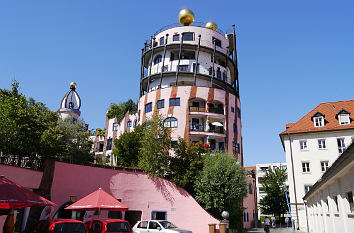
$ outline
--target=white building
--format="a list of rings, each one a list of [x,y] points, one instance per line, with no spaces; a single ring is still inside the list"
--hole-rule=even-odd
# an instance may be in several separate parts
[[[351,145],[333,164],[323,175],[321,179],[317,182],[314,185],[304,198],[306,204],[308,220],[307,225],[310,233],[321,232],[332,233],[339,232],[348,233],[353,232],[354,222],[354,206],[353,202],[354,182],[354,145]]]
[[[258,212],[258,218],[263,215],[259,205],[261,199],[262,200],[266,195],[266,193],[263,188],[262,183],[262,178],[266,175],[267,171],[271,170],[272,171],[274,172],[275,169],[281,167],[284,169],[287,169],[287,166],[285,162],[281,163],[270,163],[256,164],[256,180],[257,196],[257,200],[258,206],[257,204]],[[285,185],[288,186],[288,184],[286,181]]]
[[[295,123],[286,124],[286,130],[280,134],[280,137],[285,151],[289,177],[289,193],[291,204],[291,211],[297,227],[303,230],[306,230],[306,215],[303,201],[303,197],[337,158],[354,140],[354,123],[352,120],[354,116],[354,100],[323,103],[319,105]]]

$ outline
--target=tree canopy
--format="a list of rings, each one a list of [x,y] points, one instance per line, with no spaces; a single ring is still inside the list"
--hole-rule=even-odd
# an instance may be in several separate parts
[[[281,167],[277,167],[273,172],[270,168],[266,174],[263,178],[261,184],[262,182],[263,189],[266,193],[266,195],[260,202],[261,209],[264,214],[273,214],[276,216],[287,213],[287,204],[283,186],[287,178],[287,174],[286,170]]]
[[[247,191],[246,186],[247,184],[245,172],[239,163],[237,163],[236,158],[228,154],[218,153],[205,156],[204,166],[196,182],[195,188],[196,194],[196,200],[211,214],[216,218],[220,219],[222,211],[227,210],[230,214],[230,226],[233,228],[242,228],[242,219],[240,220],[242,216],[242,211],[241,207],[243,199]]]
[[[138,109],[138,105],[131,99],[127,100],[129,101],[118,103],[120,104],[111,103],[111,104],[107,112],[107,117],[110,119],[115,117],[117,118],[117,122],[121,122],[127,112],[129,111],[130,114],[134,114],[136,113]]]

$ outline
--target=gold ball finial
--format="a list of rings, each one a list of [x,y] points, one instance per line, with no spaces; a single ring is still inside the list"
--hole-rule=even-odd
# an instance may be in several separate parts
[[[76,89],[77,84],[75,82],[71,82],[70,85],[71,90],[72,88],[75,89]]]
[[[211,29],[215,31],[217,31],[218,28],[216,23],[212,22],[207,22],[209,23],[206,23],[205,27]]]
[[[181,25],[183,26],[187,26],[191,25],[194,21],[194,13],[189,9],[183,9],[179,12],[178,16],[178,19]]]

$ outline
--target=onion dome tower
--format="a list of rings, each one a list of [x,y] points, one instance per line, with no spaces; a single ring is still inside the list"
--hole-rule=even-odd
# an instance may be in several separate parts
[[[142,124],[151,117],[154,112],[158,111],[164,118],[164,126],[172,128],[171,133],[172,141],[178,140],[178,136],[184,138],[187,142],[200,143],[205,146],[209,146],[212,151],[224,151],[235,156],[242,165],[241,109],[240,105],[235,28],[233,24],[233,32],[228,34],[221,31],[215,22],[201,23],[195,22],[195,14],[190,9],[182,9],[178,16],[179,25],[168,26],[164,27],[152,36],[150,41],[146,42],[142,50],[139,110],[139,123]]]
[[[81,104],[81,100],[77,92],[76,91],[76,83],[71,81],[70,85],[70,89],[66,94],[64,97],[61,102],[60,111],[59,110],[62,119],[70,119],[77,120],[78,118],[81,114],[80,110]]]

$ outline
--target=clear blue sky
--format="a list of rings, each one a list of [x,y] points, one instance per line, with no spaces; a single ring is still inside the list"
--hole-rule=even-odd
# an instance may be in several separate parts
[[[111,102],[119,102],[138,97],[141,49],[145,40],[163,26],[177,22],[178,12],[185,7],[193,10],[197,21],[203,22],[214,21],[223,31],[231,31],[232,24],[236,24],[238,40],[237,45],[239,59],[240,87],[245,165],[252,165],[257,163],[285,161],[285,155],[278,134],[285,129],[285,124],[296,121],[321,102],[335,101],[353,99],[354,75],[354,1],[310,1],[306,0],[288,1],[281,0],[223,1],[149,1],[89,0],[27,1],[1,0],[0,5],[0,88],[9,88],[14,76],[20,83],[22,93],[44,103],[52,110],[58,110],[61,99],[68,90],[70,81],[78,82],[77,90],[82,99],[82,116],[91,128],[104,127],[106,110]]]

